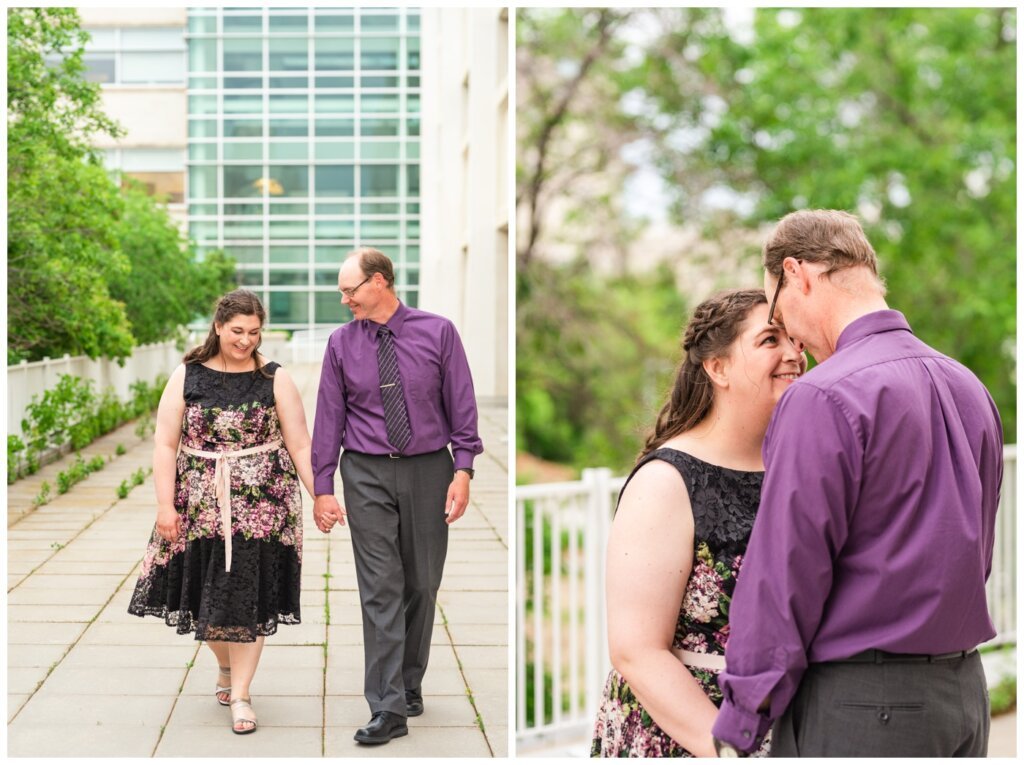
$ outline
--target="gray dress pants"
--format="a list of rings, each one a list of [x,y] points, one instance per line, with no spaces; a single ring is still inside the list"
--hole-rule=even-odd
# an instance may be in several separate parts
[[[859,663],[828,662],[810,665],[792,702],[772,728],[771,757],[986,757],[989,733],[989,705],[987,687],[980,657],[977,652],[965,657],[925,662]]]
[[[348,451],[342,453],[340,466],[349,528],[352,538],[363,623],[365,671],[364,693],[372,713],[386,711],[406,716],[405,690],[421,692],[421,682],[427,666],[435,612],[436,594],[441,581],[447,549],[448,531],[444,513],[447,491],[453,477],[453,459],[446,448],[436,452],[397,459]]]

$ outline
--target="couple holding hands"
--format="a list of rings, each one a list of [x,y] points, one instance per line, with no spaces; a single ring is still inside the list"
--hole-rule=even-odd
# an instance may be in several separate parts
[[[300,480],[314,500],[313,517],[321,533],[347,521],[352,537],[363,624],[366,696],[372,719],[354,735],[361,744],[381,744],[408,733],[407,718],[424,713],[421,682],[427,667],[436,601],[447,550],[448,527],[467,510],[474,457],[484,450],[477,429],[477,408],[467,357],[453,324],[445,318],[403,305],[394,292],[394,264],[378,250],[363,247],[350,253],[339,270],[338,288],[354,319],[330,335],[323,363],[311,440],[297,387],[284,369],[258,352],[266,313],[256,294],[239,289],[220,298],[206,343],[190,351],[169,379],[158,409],[153,469],[159,515],[129,608],[130,614],[160,616],[181,635],[191,632],[211,648],[219,664],[215,700],[231,709],[234,733],[253,733],[258,726],[249,691],[266,636],[275,633],[278,625],[300,623],[302,532]],[[334,476],[340,453],[345,507],[335,497]]]

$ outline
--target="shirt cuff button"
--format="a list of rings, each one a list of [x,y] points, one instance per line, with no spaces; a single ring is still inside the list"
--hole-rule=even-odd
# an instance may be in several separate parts
[[[745,729],[742,733],[743,738],[748,739],[750,739],[752,735],[750,731],[746,730]]]

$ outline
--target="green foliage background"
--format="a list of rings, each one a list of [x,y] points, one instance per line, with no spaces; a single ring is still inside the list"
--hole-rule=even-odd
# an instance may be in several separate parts
[[[649,389],[665,390],[668,375],[650,360],[661,359],[665,370],[678,356],[667,341],[630,344],[624,339],[644,327],[659,338],[686,321],[681,300],[667,306],[664,282],[633,282],[625,313],[614,288],[621,279],[588,274],[585,265],[536,265],[576,214],[635,231],[638,221],[623,213],[621,202],[587,195],[596,178],[613,169],[611,143],[605,162],[579,167],[580,179],[557,179],[552,169],[572,162],[574,144],[606,141],[600,128],[583,134],[579,124],[611,125],[649,143],[651,159],[668,185],[675,222],[698,225],[709,241],[737,229],[757,230],[796,208],[837,208],[859,213],[882,264],[891,306],[904,312],[919,337],[968,366],[982,379],[1000,407],[1007,443],[1016,441],[1016,358],[1016,11],[1012,9],[755,9],[751,36],[738,35],[719,8],[618,11],[520,9],[519,218],[537,217],[549,227],[518,260],[517,379],[518,449],[567,464],[628,467],[660,401],[650,402]],[[585,339],[589,346],[552,356],[551,323],[542,319],[562,299],[557,333]],[[545,196],[531,191],[548,182],[566,213],[559,228],[544,216]],[[707,203],[709,189],[728,189],[750,205],[724,209]],[[760,274],[737,271],[733,287],[760,283]],[[579,82],[580,63],[590,52],[598,57]],[[550,156],[544,164],[534,161],[543,135]]]
[[[233,285],[230,264],[217,254],[200,264],[163,207],[137,189],[119,190],[88,143],[97,134],[121,135],[120,128],[102,112],[99,86],[83,80],[83,47],[87,38],[74,8],[13,8],[8,10],[8,257],[7,266],[8,328],[8,363],[71,354],[125,358],[135,344],[167,339],[198,314],[207,312],[218,295]]]

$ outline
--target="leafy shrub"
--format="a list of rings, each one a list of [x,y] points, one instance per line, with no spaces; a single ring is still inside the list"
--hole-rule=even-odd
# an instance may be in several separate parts
[[[115,451],[117,456],[123,456],[127,450],[123,443],[119,443],[117,446]]]
[[[13,435],[8,435],[7,440],[7,480],[8,484],[13,483],[20,475],[19,465],[20,463],[20,453],[25,450],[25,445],[20,437]]]
[[[131,489],[127,481],[122,481],[120,485],[116,489],[117,496],[121,499],[126,498]]]
[[[64,471],[58,472],[57,481],[57,489],[59,494],[65,494],[70,488],[73,483],[70,473]]]
[[[102,455],[95,455],[86,465],[89,472],[95,472],[104,468],[106,464],[106,461]]]
[[[51,487],[49,483],[44,481],[38,493],[33,500],[33,504],[37,506],[45,505],[49,500],[49,498]]]

